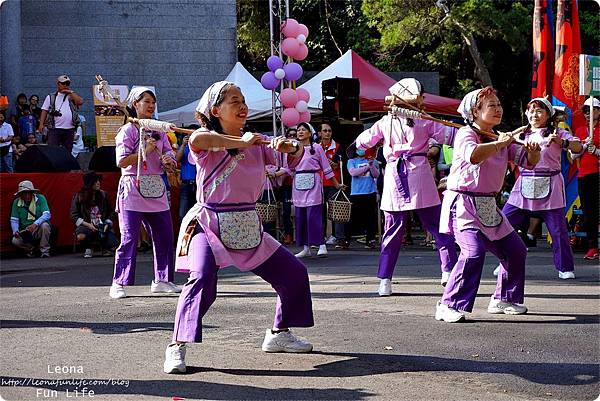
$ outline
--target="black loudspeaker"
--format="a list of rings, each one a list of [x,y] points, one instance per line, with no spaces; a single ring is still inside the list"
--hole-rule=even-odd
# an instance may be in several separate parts
[[[322,81],[322,104],[323,114],[325,118],[351,120],[355,121],[360,119],[360,103],[359,99],[360,89],[360,83],[358,79],[354,78],[336,78]]]
[[[360,93],[360,82],[358,78],[341,78],[338,77],[322,81],[322,93],[323,97],[348,98],[358,98]]]
[[[24,173],[31,172],[55,172],[77,170],[82,170],[76,160],[66,148],[62,147],[46,145],[32,145],[20,156],[16,163],[15,171]]]
[[[88,169],[92,171],[101,172],[105,172],[120,171],[116,163],[116,146],[103,146],[98,148],[94,153],[89,163]]]

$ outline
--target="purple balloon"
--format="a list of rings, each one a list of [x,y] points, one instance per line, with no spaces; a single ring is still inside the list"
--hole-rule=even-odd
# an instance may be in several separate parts
[[[261,78],[261,83],[264,88],[268,90],[272,90],[276,88],[280,83],[280,80],[276,78],[274,73],[270,71],[265,73],[264,73]]]
[[[283,68],[285,72],[285,79],[289,81],[296,81],[301,78],[301,77],[303,73],[302,67],[297,63],[287,63]]]
[[[276,70],[282,68],[284,63],[282,59],[278,56],[272,55],[267,60],[267,65],[270,71],[274,72]]]

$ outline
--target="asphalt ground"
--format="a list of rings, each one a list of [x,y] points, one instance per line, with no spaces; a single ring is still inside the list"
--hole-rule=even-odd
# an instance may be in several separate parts
[[[485,311],[496,282],[491,272],[498,261],[489,254],[475,306],[466,323],[452,324],[434,321],[435,304],[442,292],[437,254],[429,248],[410,246],[403,250],[394,275],[392,297],[378,298],[376,273],[378,253],[354,244],[350,250],[331,250],[328,258],[306,260],[310,276],[316,326],[294,332],[315,344],[311,354],[266,354],[259,349],[266,329],[271,327],[276,296],[270,286],[252,274],[229,268],[220,271],[218,298],[204,319],[204,343],[188,345],[186,375],[167,375],[162,372],[164,349],[170,343],[177,296],[150,294],[149,285],[153,277],[151,255],[139,256],[135,286],[127,288],[128,298],[114,301],[107,296],[113,269],[112,257],[81,258],[81,254],[66,254],[46,259],[1,259],[0,274],[1,330],[0,399],[13,400],[321,400],[595,400],[600,393],[599,262],[585,262],[576,254],[576,280],[560,281],[552,265],[552,255],[547,245],[530,249],[527,262],[526,301],[530,313],[521,316],[491,315]],[[176,273],[176,282],[183,285],[187,276]]]

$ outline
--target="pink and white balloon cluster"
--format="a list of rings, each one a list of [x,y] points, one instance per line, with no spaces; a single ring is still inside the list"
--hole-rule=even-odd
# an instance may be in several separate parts
[[[308,28],[303,24],[299,24],[295,19],[287,19],[282,25],[282,32],[285,38],[281,44],[281,52],[292,59],[286,63],[279,57],[274,55],[267,58],[267,66],[270,70],[261,76],[261,83],[264,88],[268,90],[274,90],[280,85],[282,78],[289,82],[299,80],[303,73],[302,67],[297,63],[292,60],[304,60],[308,54],[308,49],[305,43],[308,32]],[[298,89],[286,88],[281,92],[280,97],[281,103],[284,108],[281,118],[284,125],[289,127],[296,125],[301,122],[310,122],[310,113],[308,110],[308,104],[310,97],[309,92],[303,89]]]

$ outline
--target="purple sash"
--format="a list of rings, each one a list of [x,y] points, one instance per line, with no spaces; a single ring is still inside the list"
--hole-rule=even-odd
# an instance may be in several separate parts
[[[394,161],[389,162],[392,163],[396,163],[396,167],[393,171],[393,176],[400,193],[403,197],[406,202],[410,202],[410,190],[408,182],[408,171],[406,163],[409,160],[414,157],[427,157],[427,153],[403,153]]]

